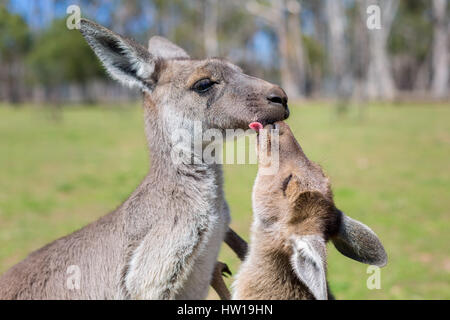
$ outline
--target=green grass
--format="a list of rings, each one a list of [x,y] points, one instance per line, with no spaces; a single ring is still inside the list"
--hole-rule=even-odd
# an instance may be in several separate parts
[[[381,272],[381,290],[368,290],[366,286],[366,266],[346,258],[329,245],[329,280],[332,289],[338,299],[427,299],[450,298],[450,232],[450,109],[448,105],[423,105],[405,106],[371,105],[362,121],[354,117],[336,118],[331,108],[323,104],[305,102],[305,107],[291,106],[292,116],[288,121],[307,155],[313,160],[321,164],[332,180],[336,204],[349,215],[369,225],[381,238],[389,256],[389,263]],[[94,220],[118,206],[140,182],[148,169],[148,156],[143,129],[142,111],[138,106],[130,109],[86,108],[73,107],[64,109],[61,123],[52,121],[46,109],[28,107],[17,109],[0,106],[0,274],[25,257],[29,252]],[[226,165],[225,170],[225,187],[233,218],[232,227],[247,239],[251,220],[251,190],[256,171],[256,165]],[[236,272],[240,263],[225,245],[220,257]]]

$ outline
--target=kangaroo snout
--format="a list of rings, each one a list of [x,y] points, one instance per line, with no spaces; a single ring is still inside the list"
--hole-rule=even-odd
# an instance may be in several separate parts
[[[267,96],[267,100],[268,100],[270,105],[271,104],[277,106],[282,106],[285,110],[285,120],[289,115],[289,111],[287,103],[288,101],[288,97],[285,92],[282,88],[278,86],[274,86],[274,87],[270,89]]]
[[[269,89],[268,93],[266,98],[270,106],[277,107],[282,107],[284,110],[284,117],[281,119],[284,120],[288,118],[290,113],[288,106],[288,97],[284,90],[279,86],[275,85],[273,87]]]
[[[297,161],[301,159],[305,162],[309,162],[301,147],[295,137],[288,124],[283,121],[278,121],[272,124],[265,125],[262,131],[257,130],[259,133],[257,141],[257,150],[260,158],[267,155],[271,156],[274,151],[279,153],[280,164],[287,163],[287,160],[291,159]],[[276,145],[272,146],[272,144],[275,140],[271,137],[278,134],[278,150],[272,150]]]
[[[247,128],[251,123],[255,123],[249,127],[257,131],[266,125],[287,119],[289,117],[288,98],[284,90],[279,86],[271,83],[264,80],[243,74],[239,74],[235,76],[235,85],[232,89],[233,101],[233,105],[224,110],[233,119],[238,122],[237,127]],[[231,125],[236,127],[236,124]]]

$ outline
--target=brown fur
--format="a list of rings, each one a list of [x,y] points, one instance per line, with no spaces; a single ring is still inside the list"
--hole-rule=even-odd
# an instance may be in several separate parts
[[[262,175],[258,172],[253,191],[254,222],[252,228],[252,234],[249,253],[237,277],[234,287],[234,298],[241,299],[312,299],[315,298],[294,272],[291,260],[293,249],[291,242],[293,236],[318,235],[326,240],[336,232],[339,225],[339,214],[334,205],[329,181],[319,166],[308,159],[295,139],[289,127],[284,123],[278,123],[280,136],[280,162],[279,171],[274,175]],[[260,164],[264,162],[261,158],[268,149],[259,143],[258,149]],[[325,256],[322,261],[325,266]],[[265,129],[271,129],[270,125]]]
[[[249,251],[234,284],[234,299],[333,299],[326,281],[326,241],[331,240],[339,252],[348,257],[360,262],[383,267],[387,262],[387,255],[377,235],[368,227],[362,223],[349,217],[335,207],[329,180],[318,165],[309,160],[304,153],[287,124],[278,122],[273,125],[266,126],[266,130],[274,127],[279,129],[279,164],[277,173],[268,174],[264,169],[271,168],[276,156],[271,154],[270,139],[263,139],[263,133],[259,135],[258,144],[259,167],[253,190],[253,210],[254,214]]]

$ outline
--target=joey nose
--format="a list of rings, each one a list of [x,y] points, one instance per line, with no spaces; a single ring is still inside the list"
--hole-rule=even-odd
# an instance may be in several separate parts
[[[268,92],[267,99],[270,103],[276,105],[280,105],[287,109],[287,104],[288,98],[286,94],[282,88],[278,86],[275,86]]]

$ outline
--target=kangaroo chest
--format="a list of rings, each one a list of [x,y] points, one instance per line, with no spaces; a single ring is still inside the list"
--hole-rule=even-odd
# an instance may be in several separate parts
[[[221,179],[214,179],[215,188],[208,184],[211,182],[207,179],[202,186],[203,192],[200,192],[203,201],[197,202],[197,204],[204,203],[197,207],[193,205],[191,213],[198,217],[197,226],[204,230],[204,235],[198,244],[193,244],[199,247],[194,263],[193,263],[186,281],[176,296],[177,299],[204,299],[207,295],[212,274],[219,252],[222,243],[226,233],[230,219],[228,210],[226,208],[222,190]]]
[[[152,203],[138,205],[143,211],[149,210],[150,221],[151,227],[134,251],[129,261],[126,279],[127,290],[132,298],[161,299],[169,298],[190,299],[201,299],[206,297],[215,263],[229,223],[229,214],[225,207],[222,189],[221,175],[218,177],[216,172],[205,172],[198,176],[187,175],[181,175],[173,191],[161,193],[161,197],[165,195],[165,199],[160,199],[153,193]],[[159,205],[155,206],[155,202],[159,201]]]
[[[227,229],[228,229],[229,219],[228,213],[217,207],[217,214],[214,219],[212,219],[207,231],[208,235],[204,239],[202,244],[200,244],[202,248],[198,253],[185,283],[175,298],[179,299],[204,299],[207,295],[212,274],[219,252],[222,243]]]

